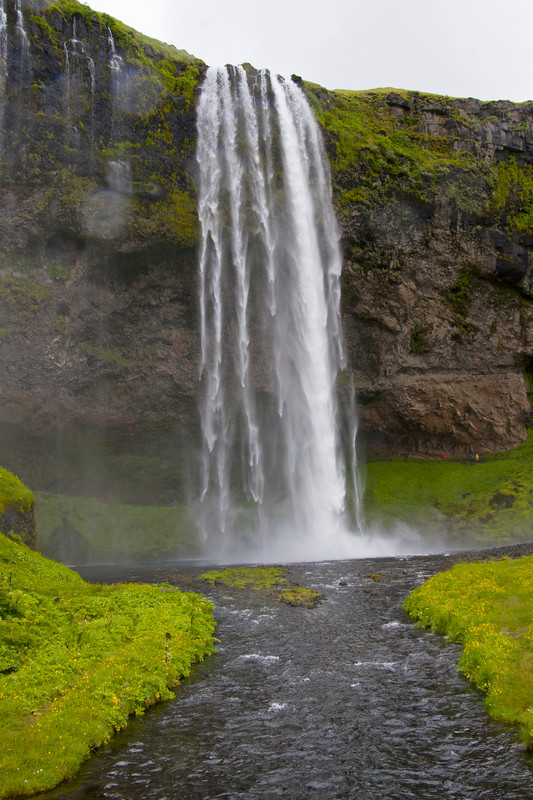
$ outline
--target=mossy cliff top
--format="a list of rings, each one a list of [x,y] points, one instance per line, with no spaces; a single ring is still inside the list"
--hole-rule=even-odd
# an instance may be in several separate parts
[[[324,133],[331,161],[338,206],[341,212],[358,203],[371,207],[392,202],[402,195],[409,195],[421,204],[432,205],[440,199],[450,201],[458,211],[477,216],[484,224],[502,227],[511,233],[529,230],[533,225],[533,102],[517,104],[505,101],[482,102],[472,98],[464,99],[389,88],[361,91],[328,91],[307,82],[305,88]]]

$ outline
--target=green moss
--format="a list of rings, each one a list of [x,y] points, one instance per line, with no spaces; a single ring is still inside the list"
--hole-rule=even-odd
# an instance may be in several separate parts
[[[46,493],[36,493],[35,509],[38,529],[40,550],[46,555],[73,563],[83,563],[96,560],[106,562],[135,560],[146,561],[199,554],[200,548],[196,527],[189,517],[187,508],[161,505],[132,505],[102,502],[98,499],[86,497],[70,497]]]
[[[46,265],[46,269],[49,275],[55,280],[64,281],[68,280],[70,276],[69,270],[65,267],[60,266],[52,262],[50,262]]]
[[[199,576],[199,579],[215,585],[222,584],[235,589],[248,589],[265,592],[280,602],[293,606],[301,606],[311,608],[317,605],[321,598],[320,594],[313,589],[292,583],[287,580],[286,571],[278,567],[239,567],[211,571]]]
[[[138,201],[132,212],[131,229],[135,231],[136,236],[142,239],[167,239],[180,247],[192,247],[197,243],[199,232],[199,225],[196,201],[187,193],[173,186],[163,200],[153,201]]]
[[[140,714],[152,703],[172,697],[182,677],[189,675],[192,663],[213,651],[213,629],[212,605],[203,597],[168,587],[128,585],[96,586],[85,583],[76,573],[0,536],[0,713],[3,718],[0,798],[42,792],[73,776],[90,753],[125,725],[130,714]]]
[[[453,313],[458,323],[463,322],[466,316],[470,299],[472,295],[471,276],[466,270],[462,270],[459,278],[447,291],[445,297],[447,305]]]
[[[439,186],[454,172],[460,185],[471,171],[483,169],[468,152],[462,153],[455,151],[452,138],[421,134],[419,130],[419,114],[406,114],[400,121],[384,97],[390,90],[363,92],[327,92],[307,84],[307,91],[324,132],[327,146],[331,156],[333,179],[338,190],[341,205],[356,202],[377,205],[396,192],[408,192],[420,201],[433,203]],[[437,102],[448,114],[453,116],[453,107],[447,98],[440,97]],[[433,96],[416,94],[416,104],[420,105],[433,100]],[[413,94],[394,90],[395,94],[412,101]]]
[[[77,346],[90,356],[109,364],[113,364],[126,367],[132,366],[135,362],[125,357],[119,350],[99,347],[88,343],[81,343]]]
[[[198,67],[192,65],[187,67],[179,78],[176,83],[176,87],[180,92],[186,101],[188,107],[191,105],[194,99],[195,90],[198,84],[199,75],[200,75]]]
[[[533,616],[533,556],[521,559],[457,565],[450,570],[437,575],[415,590],[404,603],[405,610],[419,620],[421,624],[463,645],[463,652],[459,662],[459,669],[486,694],[485,708],[496,719],[517,724],[521,727],[522,738],[529,750],[533,748]]]
[[[429,338],[433,329],[433,324],[425,326],[417,326],[411,331],[410,338],[410,346],[412,350],[420,354],[423,354],[429,352],[431,348],[430,340]]]
[[[33,508],[34,502],[34,497],[32,492],[14,475],[4,468],[0,468],[0,517],[8,507],[13,507],[21,511],[29,511]]]
[[[52,290],[48,287],[37,284],[29,278],[13,275],[7,275],[0,278],[0,300],[4,302],[8,308],[21,311],[35,311],[38,306],[49,300],[52,295]]]
[[[511,232],[530,231],[533,227],[533,169],[531,165],[523,164],[518,164],[514,157],[506,161],[501,161],[494,166],[492,180],[493,192],[490,201],[489,209],[501,216]]]
[[[408,459],[369,463],[366,467],[366,486],[364,498],[365,515],[370,523],[401,521],[426,526],[447,521],[450,535],[458,539],[469,535],[482,542],[526,540],[530,537],[533,514],[533,431],[529,431],[528,440],[511,451],[491,456],[485,455],[479,463],[472,463],[466,458],[462,461],[451,460],[427,461]],[[513,498],[512,502],[501,497]]]
[[[280,567],[236,567],[219,570],[213,570],[199,576],[199,579],[207,582],[213,585],[222,584],[234,588],[241,589],[250,588],[255,590],[260,589],[268,589],[286,582],[285,574]]]

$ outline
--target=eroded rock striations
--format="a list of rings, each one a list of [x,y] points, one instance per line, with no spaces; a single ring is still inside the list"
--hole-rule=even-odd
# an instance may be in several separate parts
[[[5,56],[0,72],[2,118],[0,204],[0,422],[61,427],[80,423],[124,426],[171,421],[187,437],[196,429],[199,347],[196,264],[197,226],[195,195],[195,106],[206,65],[188,54],[149,39],[73,0],[22,6],[22,24],[13,0],[5,0]],[[466,455],[470,445],[481,452],[509,448],[524,439],[529,407],[527,380],[533,365],[532,293],[533,211],[533,104],[483,103],[396,91],[332,92],[301,82],[322,126],[332,168],[334,195],[345,255],[342,303],[348,353],[360,400],[360,428],[369,447],[390,453]]]

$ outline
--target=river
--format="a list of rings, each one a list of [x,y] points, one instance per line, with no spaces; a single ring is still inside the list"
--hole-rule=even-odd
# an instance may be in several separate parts
[[[456,561],[475,558],[480,554],[466,553],[302,564],[290,566],[290,578],[319,590],[325,600],[315,609],[294,608],[279,604],[267,604],[257,594],[215,587],[206,591],[216,604],[218,652],[200,665],[182,685],[175,700],[155,706],[104,747],[83,767],[77,779],[39,797],[45,800],[211,800],[215,798],[268,800],[275,798],[334,800],[527,800],[533,799],[533,757],[524,751],[514,728],[493,721],[484,713],[481,693],[456,671],[460,648],[415,626],[402,610],[402,601],[417,584]],[[83,568],[82,575],[90,580],[158,582],[171,579],[188,588],[198,569],[165,568]]]

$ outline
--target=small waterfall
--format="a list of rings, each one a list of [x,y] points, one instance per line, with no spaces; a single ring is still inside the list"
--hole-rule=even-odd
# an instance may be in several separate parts
[[[353,466],[354,413],[344,437],[348,444],[343,455],[336,387],[338,372],[345,367],[339,312],[341,259],[336,221],[332,207],[329,171],[317,124],[298,85],[262,70],[251,87],[244,68],[209,68],[203,87],[198,112],[199,213],[202,233],[199,263],[200,285],[203,460],[201,525],[211,553],[216,539],[220,555],[255,556],[262,559],[336,557],[355,553],[355,538],[347,532],[346,461]]]
[[[16,22],[16,31],[19,36],[21,45],[21,58],[28,54],[29,47],[29,38],[24,26],[24,21],[22,11],[22,0],[15,0]]]
[[[107,28],[108,34],[107,40],[108,44],[109,57],[108,61],[110,76],[111,117],[110,131],[112,135],[117,135],[117,109],[120,109],[123,100],[124,90],[128,90],[127,83],[124,79],[125,75],[123,74],[124,66],[123,59],[117,54],[113,34],[110,27]]]
[[[90,140],[89,144],[91,160],[93,155],[94,145],[95,111],[94,105],[96,82],[96,72],[94,60],[86,52],[84,43],[77,38],[77,19],[73,16],[72,27],[72,38],[65,42],[63,47],[65,64],[66,88],[66,111],[68,124],[69,146],[76,151],[80,149],[81,138],[80,131],[80,123],[89,118]],[[86,91],[89,85],[89,93]]]
[[[4,119],[6,99],[7,65],[7,50],[8,46],[7,31],[7,18],[4,0],[0,0],[0,157],[3,152],[4,138]]]
[[[107,183],[110,189],[118,194],[128,196],[132,194],[131,164],[123,160],[109,162],[108,169]]]
[[[113,34],[110,27],[107,28],[108,34],[109,66],[111,77],[111,91],[113,98],[119,93],[120,85],[120,76],[124,65],[123,60],[116,52],[116,49]]]

